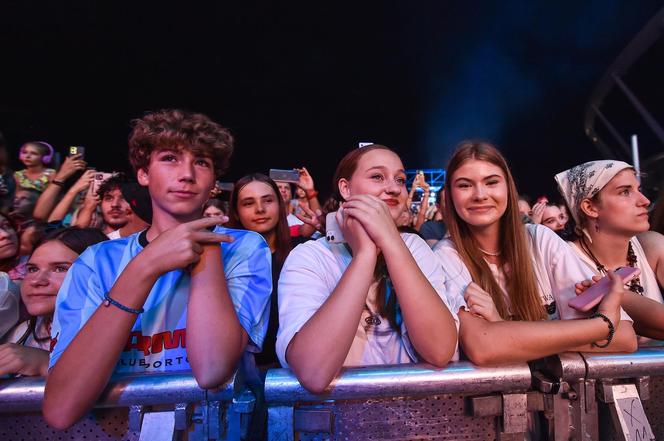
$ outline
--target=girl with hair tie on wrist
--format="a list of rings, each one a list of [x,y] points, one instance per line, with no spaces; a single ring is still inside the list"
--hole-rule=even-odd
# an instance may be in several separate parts
[[[650,338],[664,339],[664,308],[661,288],[664,284],[664,235],[649,230],[648,209],[650,202],[640,191],[640,185],[633,167],[625,162],[612,160],[602,160],[585,163],[555,175],[559,188],[567,204],[574,226],[575,239],[569,243],[575,252],[594,275],[601,277],[609,270],[614,270],[620,267],[635,267],[640,269],[640,275],[627,284],[622,306],[634,321],[634,326],[638,335]],[[639,344],[647,343],[648,338],[639,338]]]
[[[577,283],[590,278],[592,274],[562,240],[551,230],[542,226],[522,223],[515,184],[505,159],[493,145],[480,141],[465,141],[460,144],[450,160],[447,170],[445,222],[450,235],[433,249],[441,262],[449,295],[456,296],[463,307],[458,310],[460,323],[459,338],[461,347],[470,360],[480,365],[527,361],[566,351],[605,351],[630,352],[636,350],[636,338],[630,322],[621,318],[620,303],[623,289],[615,279],[611,291],[604,298],[593,315],[579,313],[567,305],[584,287]]]

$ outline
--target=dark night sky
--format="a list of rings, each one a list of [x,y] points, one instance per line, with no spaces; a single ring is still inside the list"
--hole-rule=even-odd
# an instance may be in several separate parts
[[[0,6],[0,127],[15,150],[27,139],[45,139],[64,152],[67,145],[86,145],[90,162],[100,170],[126,169],[126,142],[129,120],[152,108],[179,107],[200,111],[232,129],[238,140],[229,181],[251,171],[265,171],[272,167],[307,166],[324,192],[339,158],[359,141],[376,141],[397,148],[408,168],[443,167],[456,142],[469,137],[484,137],[499,144],[510,161],[522,190],[533,195],[553,191],[552,173],[599,155],[583,133],[583,111],[593,87],[614,58],[662,5],[660,0],[625,0],[534,2],[508,0],[499,2],[380,2],[349,5],[282,2],[223,2],[169,6],[162,3],[133,5],[117,2],[62,5],[55,2],[7,1]]]

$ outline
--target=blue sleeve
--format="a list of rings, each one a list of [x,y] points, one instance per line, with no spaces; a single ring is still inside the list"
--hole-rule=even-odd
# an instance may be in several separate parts
[[[270,297],[272,292],[271,250],[263,238],[257,233],[227,229],[224,233],[234,236],[235,241],[229,244],[222,244],[222,254],[223,258],[228,290],[240,323],[247,333],[250,341],[249,351],[260,352],[267,330],[269,318]]]
[[[63,352],[103,301],[104,295],[99,278],[93,268],[95,254],[92,250],[88,249],[76,260],[67,273],[56,298],[56,303],[51,332],[52,341],[51,345],[52,349],[49,362],[49,370],[53,367]]]

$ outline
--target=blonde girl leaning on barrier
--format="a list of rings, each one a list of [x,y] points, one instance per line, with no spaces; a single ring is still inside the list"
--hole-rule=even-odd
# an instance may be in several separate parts
[[[304,387],[318,394],[326,389],[343,366],[407,363],[421,361],[440,367],[446,365],[454,355],[457,343],[457,326],[444,293],[442,273],[429,246],[416,235],[398,232],[395,222],[403,210],[407,199],[406,177],[403,165],[398,155],[385,146],[372,145],[348,153],[338,165],[334,180],[334,202],[343,204],[343,216],[338,212],[337,219],[347,243],[330,243],[324,238],[299,245],[288,256],[279,279],[279,310],[280,324],[276,348],[282,365],[292,369]]]
[[[447,291],[465,306],[457,311],[460,322],[459,338],[461,347],[470,360],[481,365],[525,361],[570,350],[589,351],[634,351],[636,347],[635,335],[630,322],[621,319],[622,288],[616,284],[598,307],[595,315],[587,317],[571,309],[566,303],[575,296],[575,284],[593,276],[565,243],[551,230],[539,225],[523,225],[520,218],[516,188],[505,159],[495,147],[486,142],[466,141],[461,143],[452,157],[447,168],[445,222],[451,237],[440,242],[435,249],[445,274]]]
[[[648,208],[651,202],[640,192],[640,185],[633,167],[623,161],[603,160],[584,163],[556,175],[555,179],[566,202],[575,225],[574,230],[576,239],[568,243],[593,274],[601,277],[609,270],[627,266],[637,267],[641,271],[640,276],[629,283],[622,302],[622,307],[634,321],[634,326],[638,335],[664,340],[664,308],[661,288],[664,284],[664,236],[656,231],[649,231]],[[641,338],[638,343],[645,343],[648,338]]]

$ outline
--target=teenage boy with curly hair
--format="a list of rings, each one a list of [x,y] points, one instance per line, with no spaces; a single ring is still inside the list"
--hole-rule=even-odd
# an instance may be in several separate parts
[[[68,428],[90,409],[114,373],[191,370],[201,388],[217,388],[231,377],[244,350],[260,351],[267,327],[271,286],[270,249],[259,234],[221,227],[226,217],[201,218],[202,208],[216,180],[226,170],[233,147],[233,138],[229,132],[205,116],[176,110],[166,110],[148,114],[135,122],[129,140],[129,155],[139,183],[148,187],[152,202],[153,218],[149,229],[125,238],[103,243],[86,250],[70,269],[58,295],[52,333],[55,342],[51,356],[43,408],[47,422],[57,428]]]

